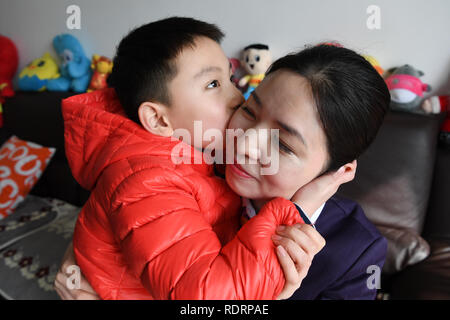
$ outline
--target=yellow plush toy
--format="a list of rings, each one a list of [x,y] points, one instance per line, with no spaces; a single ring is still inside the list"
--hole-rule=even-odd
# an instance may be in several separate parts
[[[248,74],[241,78],[238,84],[240,87],[244,87],[247,85],[249,86],[244,94],[244,96],[247,100],[251,93],[259,84],[263,79],[267,70],[272,62],[272,58],[268,46],[263,44],[252,44],[243,49],[243,57],[241,63],[244,67]]]
[[[60,76],[58,69],[58,65],[48,52],[41,57],[34,60],[23,69],[19,75],[18,85],[21,90],[28,91],[45,91],[48,80],[53,79],[59,78]]]
[[[378,61],[373,56],[367,55],[363,55],[363,56],[377,71],[381,76],[384,74],[384,70],[380,65]]]

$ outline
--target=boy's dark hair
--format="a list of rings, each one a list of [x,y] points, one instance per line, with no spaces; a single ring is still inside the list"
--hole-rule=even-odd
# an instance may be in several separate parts
[[[146,24],[135,29],[122,39],[116,50],[112,72],[108,78],[108,85],[115,88],[119,99],[128,117],[139,124],[138,109],[141,103],[147,101],[156,101],[170,105],[170,97],[167,84],[177,75],[177,69],[174,60],[186,46],[194,46],[194,42],[197,37],[206,37],[220,43],[225,34],[217,26],[191,18],[181,17],[172,17]]]
[[[389,108],[390,96],[388,89],[383,79],[366,59],[352,50],[328,45],[320,45],[307,48],[297,53],[290,54],[275,61],[268,70],[267,75],[281,69],[288,70],[296,73],[307,79],[310,85],[320,120],[327,138],[327,145],[330,158],[327,171],[333,171],[359,157],[373,141],[383,121],[385,115]]]

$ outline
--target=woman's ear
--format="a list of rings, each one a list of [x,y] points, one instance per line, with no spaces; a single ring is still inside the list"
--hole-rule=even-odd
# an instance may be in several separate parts
[[[342,166],[335,172],[334,177],[339,180],[340,184],[345,183],[353,180],[355,176],[356,172],[357,164],[357,160],[355,160],[350,163],[348,163]]]
[[[142,125],[146,130],[156,135],[168,137],[172,136],[174,131],[170,122],[167,115],[167,106],[159,103],[149,102],[143,102],[139,107],[138,112],[139,118]]]

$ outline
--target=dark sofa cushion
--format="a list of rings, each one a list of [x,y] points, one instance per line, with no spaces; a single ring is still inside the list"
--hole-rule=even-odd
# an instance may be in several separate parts
[[[435,155],[441,116],[429,116],[390,111],[387,116],[374,142],[369,148],[358,160],[358,166],[355,180],[341,187],[339,193],[360,203],[369,219],[376,225],[380,227],[380,231],[388,239],[388,252],[385,273],[391,273],[426,258],[430,248],[420,236],[423,228],[429,197],[435,160]],[[399,256],[403,257],[401,263],[397,260]],[[400,243],[395,241],[401,239]]]
[[[24,92],[18,91],[14,97],[7,99],[4,108],[4,129],[12,132],[21,139],[34,142],[47,147],[54,147],[58,150],[54,156],[62,160],[65,159],[64,146],[64,126],[61,109],[61,100],[75,94],[70,92]]]
[[[391,290],[391,299],[414,299],[437,300],[450,300],[450,240],[434,238],[429,240],[432,254],[425,260],[413,266],[407,268],[393,278]]]
[[[418,235],[414,230],[400,229],[389,227],[378,226],[379,230],[387,240],[389,244],[387,256],[389,257],[385,262],[383,269],[384,274],[393,274],[400,270],[402,270],[411,265],[413,265],[427,258],[430,253],[430,247],[427,241]]]
[[[38,196],[58,198],[77,206],[82,206],[89,196],[89,192],[83,189],[76,181],[72,175],[66,158],[64,144],[64,126],[61,109],[61,100],[75,94],[72,92],[24,92],[18,91],[14,97],[7,99],[3,107],[4,115],[4,127],[0,129],[0,139],[5,141],[13,134],[21,139],[37,143],[44,146],[56,148],[56,152],[46,169],[39,180],[30,193]]]
[[[446,147],[442,147],[437,149],[436,161],[433,182],[430,197],[430,203],[427,214],[427,217],[424,229],[423,234],[426,239],[433,237],[437,237],[450,239],[450,148]]]

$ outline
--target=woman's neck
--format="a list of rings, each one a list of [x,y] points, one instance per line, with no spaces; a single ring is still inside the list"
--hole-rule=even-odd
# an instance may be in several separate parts
[[[264,205],[264,204],[268,202],[268,200],[266,199],[250,199],[251,202],[256,212],[258,213],[260,210]]]

